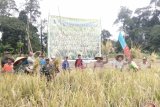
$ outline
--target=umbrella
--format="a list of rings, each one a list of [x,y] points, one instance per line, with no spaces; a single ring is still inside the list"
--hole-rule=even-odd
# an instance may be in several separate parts
[[[15,66],[18,65],[22,60],[22,62],[26,60],[28,58],[24,57],[17,57],[13,65]]]

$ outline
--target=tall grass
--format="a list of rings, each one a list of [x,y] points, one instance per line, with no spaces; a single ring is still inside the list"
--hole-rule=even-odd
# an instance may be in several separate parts
[[[139,58],[140,59],[144,57],[144,54],[140,51],[142,50],[140,46],[136,47],[132,47],[131,50],[132,56],[135,58]]]
[[[145,102],[150,101],[154,101],[159,107],[160,105],[160,69],[154,68],[149,70],[137,72],[138,73],[132,72],[128,72],[126,71],[122,72],[114,70],[109,70],[107,69],[101,72],[93,72],[89,69],[82,72],[78,72],[74,71],[70,73],[60,74],[56,79],[52,81],[47,83],[44,77],[41,78],[37,76],[32,76],[21,74],[14,75],[12,74],[0,74],[0,103],[1,107],[141,107]]]

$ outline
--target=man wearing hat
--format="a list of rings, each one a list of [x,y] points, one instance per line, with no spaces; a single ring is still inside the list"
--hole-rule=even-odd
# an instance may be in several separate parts
[[[125,64],[126,63],[122,60],[124,60],[124,56],[121,54],[118,55],[114,58],[116,59],[114,65],[115,68],[118,69],[122,70]]]
[[[140,64],[140,69],[142,69],[151,68],[151,64],[147,61],[147,57],[143,57],[142,62]]]
[[[10,73],[14,72],[13,68],[13,64],[12,60],[14,59],[11,58],[7,58],[7,63],[5,64],[4,65],[2,69],[2,73]]]
[[[108,58],[106,58],[106,61],[103,61],[103,57],[99,56],[96,56],[95,58],[96,62],[94,64],[94,71],[97,70],[102,70],[104,68],[104,64],[108,63]]]

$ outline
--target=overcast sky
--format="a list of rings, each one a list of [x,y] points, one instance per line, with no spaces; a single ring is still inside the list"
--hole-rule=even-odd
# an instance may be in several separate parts
[[[115,25],[113,27],[113,23],[117,17],[119,11],[121,6],[125,6],[132,10],[134,10],[137,8],[139,8],[145,6],[149,4],[150,0],[42,0],[41,5],[42,17],[45,18],[43,17],[47,18],[48,16],[48,14],[54,15],[58,15],[60,14],[61,16],[79,18],[87,18],[100,19],[102,24],[102,29],[106,29],[110,31],[114,36],[118,35],[117,28]],[[22,2],[20,1],[22,0],[15,0],[20,2],[18,2],[18,3]],[[59,7],[59,12],[58,10]]]

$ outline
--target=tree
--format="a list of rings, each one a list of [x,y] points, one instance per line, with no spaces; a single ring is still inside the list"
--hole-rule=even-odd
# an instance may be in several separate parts
[[[26,24],[27,24],[28,20],[27,12],[25,10],[21,10],[23,11],[20,11],[18,19],[22,21]]]
[[[151,0],[150,3],[151,6],[153,4],[155,8],[156,11],[158,6],[159,8],[160,6],[160,0]]]
[[[133,46],[138,46],[142,47],[142,51],[149,52],[154,52],[152,51],[160,52],[159,44],[158,44],[160,41],[160,37],[159,33],[160,33],[158,29],[160,29],[160,11],[158,7],[160,7],[160,0],[151,0],[151,2],[148,6],[141,8],[136,9],[136,10],[133,15],[131,15],[131,11],[125,8],[121,8],[121,10],[116,21],[115,20],[115,24],[121,24],[121,27],[119,27],[129,35],[126,39],[127,43],[130,47]],[[154,4],[155,8],[153,10],[152,4]],[[117,48],[119,46],[118,42],[117,44]],[[120,52],[119,48],[118,49]]]
[[[3,45],[7,45],[9,44],[14,50],[14,52],[16,52],[17,44],[18,40],[19,42],[21,38],[22,39],[21,41],[25,43],[25,34],[26,36],[25,27],[25,23],[24,23],[16,18],[12,17],[2,16],[0,18],[0,31],[2,31],[3,32],[2,37],[2,43]]]
[[[40,5],[38,0],[26,0],[25,6],[25,10],[27,13],[29,17],[29,22],[33,22],[32,23],[37,21],[37,18],[40,17],[41,13],[39,10],[40,9]]]
[[[42,44],[41,42],[42,48],[43,51],[47,51],[48,38],[47,35],[48,35],[47,32],[47,20],[46,19],[42,20],[41,21],[41,37],[42,35],[41,40]]]
[[[110,40],[111,34],[108,30],[103,29],[101,32],[102,48],[101,46],[102,50],[102,54],[110,54],[108,53],[112,52],[113,48],[112,43]]]
[[[132,11],[129,9],[125,7],[121,7],[121,9],[118,15],[118,17],[115,21],[114,24],[118,24],[118,23],[122,24],[122,25],[120,29],[121,30],[126,31],[126,30],[128,26],[127,25],[131,20]]]
[[[38,33],[37,35],[38,31],[37,27],[32,24],[33,23],[28,22],[28,18],[27,13],[25,10],[22,10],[19,15],[18,19],[25,23],[25,28],[26,36],[25,34],[26,41],[24,45],[26,46],[24,47],[27,47],[29,43],[28,42],[29,38],[31,43],[31,44],[33,48],[33,52],[34,51],[40,50],[40,41]]]
[[[11,16],[13,12],[18,12],[18,10],[16,6],[16,4],[14,0],[0,0],[0,16]]]
[[[109,39],[109,38],[111,35],[109,31],[104,29],[104,30],[101,31],[101,34],[102,40],[106,40]]]

